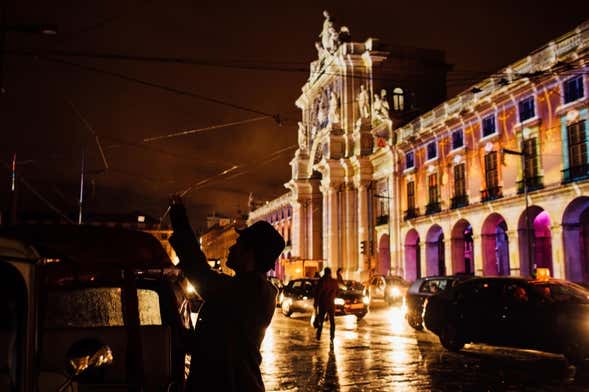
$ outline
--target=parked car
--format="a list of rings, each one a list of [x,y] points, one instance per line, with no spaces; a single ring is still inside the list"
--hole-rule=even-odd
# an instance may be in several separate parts
[[[0,308],[3,316],[0,325],[0,390],[23,391],[57,391],[69,386],[73,390],[107,390],[182,391],[190,360],[187,341],[190,337],[201,303],[173,264],[157,239],[150,234],[122,229],[71,225],[29,225],[0,229]]]
[[[425,327],[440,337],[441,344],[448,350],[455,351],[462,349],[465,343],[473,342],[501,346],[531,349],[563,354],[573,364],[582,364],[589,356],[589,332],[586,327],[589,316],[589,292],[580,286],[567,281],[550,279],[542,280],[529,280],[522,278],[502,277],[500,278],[475,278],[465,281],[438,295],[430,297],[426,305],[424,316]]]
[[[371,304],[375,301],[384,301],[387,305],[402,304],[404,298],[410,283],[406,281],[400,276],[388,275],[378,275],[378,274],[371,277],[368,283],[368,293]]]
[[[463,274],[458,275],[444,276],[437,276],[425,277],[417,279],[408,289],[405,297],[406,311],[405,317],[409,325],[415,329],[419,330],[423,329],[422,321],[423,309],[423,305],[427,298],[440,293],[449,289],[458,283],[472,277],[473,275]]]
[[[315,278],[303,278],[290,281],[283,291],[282,312],[287,318],[295,312],[302,313],[314,314],[314,295],[319,279]],[[347,279],[339,290],[335,301],[336,309],[335,316],[348,315],[354,315],[359,319],[363,318],[368,312],[368,298],[365,287],[359,282]]]

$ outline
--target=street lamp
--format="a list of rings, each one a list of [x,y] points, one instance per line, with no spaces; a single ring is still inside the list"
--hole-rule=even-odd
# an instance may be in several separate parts
[[[532,252],[532,241],[533,237],[532,236],[530,218],[528,196],[528,182],[526,162],[526,154],[524,142],[525,141],[522,129],[522,151],[518,151],[502,148],[502,154],[517,155],[521,157],[522,163],[522,176],[525,206],[526,232],[527,230],[526,239],[528,251],[528,263],[529,273],[531,277],[533,273],[534,260],[534,256]]]

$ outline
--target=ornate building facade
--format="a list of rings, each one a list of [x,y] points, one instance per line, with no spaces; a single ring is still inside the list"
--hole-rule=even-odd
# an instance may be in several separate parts
[[[295,265],[300,274],[284,272],[284,278],[305,275],[323,266],[342,267],[347,278],[365,279],[371,270],[389,271],[390,259],[377,266],[377,235],[379,231],[374,221],[377,211],[382,222],[391,209],[385,206],[392,197],[391,166],[374,169],[382,158],[374,155],[375,148],[383,148],[394,143],[392,124],[401,124],[446,99],[445,79],[448,68],[442,52],[422,49],[385,46],[373,38],[363,42],[352,42],[347,27],[337,30],[328,14],[324,13],[325,18],[320,42],[316,43],[318,59],[311,63],[309,78],[295,104],[303,112],[298,131],[298,148],[291,163],[293,177],[286,185],[290,192],[279,199],[285,204],[273,202],[250,215],[250,221],[266,218],[286,207],[291,212],[288,236],[288,260],[284,266]],[[388,250],[396,239],[387,235],[388,239],[378,246]]]
[[[292,177],[286,185],[290,192],[280,198],[280,208],[291,208],[288,259],[314,260],[332,268],[342,267],[347,278],[364,280],[371,272],[399,274],[411,281],[420,276],[466,273],[481,275],[531,275],[537,267],[547,268],[554,277],[589,283],[589,76],[589,21],[445,102],[444,79],[448,69],[440,52],[388,48],[373,39],[360,43],[350,41],[347,27],[337,33],[327,13],[320,43],[316,44],[319,58],[311,64],[310,76],[296,103],[303,113],[298,132],[299,147],[291,161]],[[271,216],[275,204],[271,204],[256,217]]]
[[[397,271],[410,280],[419,276],[464,272],[479,275],[531,275],[536,267],[548,268],[553,276],[574,281],[589,282],[589,194],[588,119],[589,21],[573,31],[553,41],[402,127],[396,129],[397,143],[390,153],[396,166],[393,172],[393,181],[397,183],[399,230],[397,251],[393,258]]]

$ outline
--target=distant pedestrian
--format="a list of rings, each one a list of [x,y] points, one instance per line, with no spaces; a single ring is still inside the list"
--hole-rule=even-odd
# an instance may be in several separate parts
[[[317,313],[316,317],[317,323],[316,339],[320,340],[323,325],[326,314],[329,318],[330,326],[330,340],[333,342],[335,335],[335,300],[338,289],[338,283],[336,279],[332,278],[332,273],[330,267],[325,267],[323,275],[319,281],[315,293],[315,308],[317,309]]]
[[[175,195],[170,202],[170,217],[174,231],[169,240],[180,260],[178,265],[187,279],[195,286],[205,302],[196,326],[196,332],[190,348],[191,358],[190,372],[185,391],[265,391],[259,365],[261,361],[260,346],[275,310],[277,290],[266,276],[285,246],[284,238],[268,223],[262,220],[242,230],[238,230],[239,236],[234,244],[230,247],[226,265],[235,271],[234,277],[216,272],[210,267],[197,239],[190,226],[182,200]]]

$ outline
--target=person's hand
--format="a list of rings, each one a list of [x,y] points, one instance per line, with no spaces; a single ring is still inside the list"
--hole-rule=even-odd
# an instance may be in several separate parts
[[[170,208],[170,220],[174,231],[189,229],[191,228],[188,219],[184,205],[181,196],[177,194],[172,194],[169,202]]]

